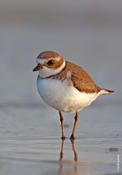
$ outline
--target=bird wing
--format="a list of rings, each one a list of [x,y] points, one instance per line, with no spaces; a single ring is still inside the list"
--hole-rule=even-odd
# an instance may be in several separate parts
[[[63,80],[67,79],[69,83],[68,84],[68,85],[72,85],[71,84],[78,90],[81,92],[92,93],[96,93],[100,91],[101,89],[102,88],[98,87],[86,71],[81,67],[68,61],[66,61],[66,65],[64,69],[59,73],[55,75],[53,75],[47,78],[58,79],[59,79],[63,81]],[[71,82],[72,80],[72,83]]]
[[[102,89],[99,87],[98,87],[86,71],[81,67],[72,63],[67,61],[66,64],[67,62],[67,69],[70,69],[71,73],[71,79],[75,88],[79,90],[80,92],[93,93],[98,92]]]

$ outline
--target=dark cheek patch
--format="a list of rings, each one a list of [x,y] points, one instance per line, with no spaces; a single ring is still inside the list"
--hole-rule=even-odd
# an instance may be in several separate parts
[[[56,62],[54,60],[50,60],[46,63],[50,66],[51,66]]]
[[[45,64],[44,65],[49,68],[51,69],[55,69],[60,67],[63,63],[63,59],[59,60],[61,61],[55,61],[54,59],[54,63],[49,65],[48,66],[48,62]]]

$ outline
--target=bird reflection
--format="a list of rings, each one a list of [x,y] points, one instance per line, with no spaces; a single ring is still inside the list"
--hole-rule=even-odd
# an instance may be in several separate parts
[[[48,161],[48,163],[55,163],[59,165],[59,167],[57,171],[46,173],[46,175],[90,175],[90,173],[86,171],[83,171],[79,170],[80,168],[85,166],[85,167],[89,166],[88,167],[93,165],[92,163],[88,162],[82,162],[78,161],[78,154],[76,150],[74,139],[69,140],[71,141],[72,149],[74,156],[74,160],[63,160],[64,154],[64,145],[65,141],[66,140],[62,139],[61,146],[61,148],[59,156],[59,160],[57,161]]]
[[[78,159],[78,155],[76,151],[74,140],[71,140],[73,153],[74,153],[74,161],[77,161]],[[58,160],[62,161],[63,159],[63,148],[64,144],[64,140],[63,138],[61,146],[60,159]]]
[[[58,175],[91,175],[87,172],[82,172],[78,170],[78,153],[77,153],[74,140],[71,140],[73,155],[74,153],[74,162],[70,161],[63,161],[64,150],[63,152],[64,148],[64,142],[65,140],[63,139],[61,144],[61,148],[59,162],[59,166],[60,166],[58,171],[57,174]],[[72,165],[73,169],[67,170],[64,169],[64,165],[67,164],[65,163],[70,164]]]

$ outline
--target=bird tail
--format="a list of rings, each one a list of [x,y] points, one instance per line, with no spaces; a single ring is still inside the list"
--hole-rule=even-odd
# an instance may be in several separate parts
[[[105,88],[101,89],[100,93],[104,95],[108,95],[112,93],[114,93],[114,91],[109,89],[103,89]]]

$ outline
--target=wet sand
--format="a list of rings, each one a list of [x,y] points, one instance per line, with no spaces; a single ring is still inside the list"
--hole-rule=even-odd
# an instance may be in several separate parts
[[[72,21],[71,17],[63,18],[58,23],[59,18],[52,24],[48,22],[41,22],[24,19],[20,21],[14,20],[8,20],[4,15],[0,23],[0,34],[1,38],[0,47],[0,78],[1,82],[0,87],[0,175],[18,175],[22,174],[39,175],[65,175],[80,174],[85,175],[92,174],[96,175],[121,174],[122,170],[122,163],[121,159],[122,155],[122,84],[121,78],[122,72],[122,24],[114,20],[110,24],[104,23],[101,19],[101,25],[96,23],[88,23],[89,19],[86,23],[78,23],[78,21]],[[99,97],[92,105],[79,113],[79,120],[76,132],[76,139],[73,144],[69,139],[73,125],[75,115],[64,113],[64,119],[66,140],[64,142],[60,139],[61,133],[59,117],[57,111],[47,106],[40,98],[36,89],[36,80],[37,74],[32,72],[33,67],[36,65],[35,58],[42,50],[53,50],[57,51],[69,60],[84,67],[92,76],[96,83],[103,87],[116,90],[114,95]],[[74,18],[75,20],[80,14],[78,13]]]

